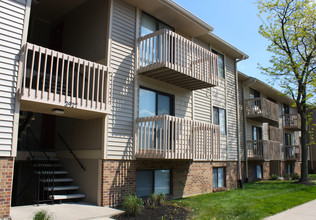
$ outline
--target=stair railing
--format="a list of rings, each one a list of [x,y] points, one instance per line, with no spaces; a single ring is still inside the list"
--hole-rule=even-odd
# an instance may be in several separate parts
[[[61,135],[62,134],[58,133],[58,136],[66,147],[67,149],[77,162],[84,171],[86,171],[86,169],[84,165],[83,164],[79,159],[74,153],[73,151],[69,146]]]
[[[37,159],[40,161],[44,161],[48,162],[47,164],[43,163],[39,168],[38,166],[36,170],[39,171],[38,179],[37,184],[37,204],[38,206],[40,202],[45,202],[50,201],[53,205],[54,201],[54,194],[55,172],[55,167],[53,162],[48,155],[41,147],[41,145],[39,141],[33,131],[29,126],[27,130],[27,148],[33,162]],[[28,134],[32,134],[31,135],[35,141],[38,147],[36,150],[40,150],[39,154],[37,154],[38,159],[37,157],[33,155],[32,150],[29,146],[28,138],[29,136]],[[45,197],[44,189],[45,185],[52,190],[47,190],[47,194]],[[42,199],[40,199],[41,189],[41,178],[43,179],[42,190]],[[51,199],[49,199],[49,192],[51,192]],[[52,171],[52,175],[50,175],[49,171]],[[48,169],[51,167],[52,170]]]

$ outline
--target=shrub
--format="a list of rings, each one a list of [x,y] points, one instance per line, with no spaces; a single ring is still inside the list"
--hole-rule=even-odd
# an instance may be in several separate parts
[[[37,212],[36,212],[33,218],[33,220],[51,220],[53,219],[53,215],[46,210],[41,210]]]
[[[157,206],[164,205],[167,199],[166,195],[164,193],[160,193],[158,194],[154,193],[152,194],[151,194],[148,198],[146,202],[146,206],[147,205],[151,208],[156,208]]]
[[[135,194],[129,194],[124,198],[122,207],[125,211],[127,214],[132,215],[136,215],[140,213],[144,207],[144,204],[142,199],[137,197]]]
[[[279,176],[275,174],[271,174],[270,179],[273,180],[278,180]]]
[[[292,179],[295,180],[299,180],[300,179],[300,175],[298,173],[294,173],[292,176]]]
[[[285,174],[284,176],[284,180],[290,180],[291,178],[291,174]]]

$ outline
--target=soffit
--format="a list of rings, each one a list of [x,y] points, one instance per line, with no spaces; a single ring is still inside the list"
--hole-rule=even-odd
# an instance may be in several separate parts
[[[145,12],[172,26],[176,29],[176,32],[180,32],[188,37],[195,37],[206,34],[212,29],[211,25],[209,29],[208,29],[200,25],[181,12],[169,6],[163,2],[159,0],[152,1],[146,0],[123,0],[133,6],[139,8]],[[193,16],[195,15],[190,14]]]
[[[32,16],[39,18],[44,21],[48,23],[50,23],[63,16],[67,14],[77,7],[81,5],[87,1],[88,0],[39,0],[38,3],[32,4],[31,8],[31,12]]]

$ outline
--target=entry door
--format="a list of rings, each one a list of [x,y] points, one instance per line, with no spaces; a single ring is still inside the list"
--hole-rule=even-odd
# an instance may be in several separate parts
[[[42,130],[41,145],[42,149],[53,149],[55,145],[56,127],[56,116],[43,114],[42,117]]]

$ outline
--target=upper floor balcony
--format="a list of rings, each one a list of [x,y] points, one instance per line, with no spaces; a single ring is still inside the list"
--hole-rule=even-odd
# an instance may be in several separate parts
[[[301,149],[300,145],[294,145],[290,146],[285,146],[285,160],[301,160],[301,156],[300,149]]]
[[[264,123],[264,122],[268,122],[272,125],[278,125],[279,118],[278,109],[278,105],[275,103],[264,98],[261,97],[257,98],[245,99],[246,115],[246,117],[253,120]]]
[[[273,160],[280,160],[281,158],[281,152],[280,143],[276,141],[264,140],[248,140],[247,143],[247,150],[248,160],[262,160],[266,161]]]
[[[293,131],[297,131],[301,129],[301,118],[299,114],[285,114],[283,117],[284,129],[293,130]]]
[[[218,60],[217,55],[185,38],[167,29],[163,29],[151,34],[138,38],[138,73],[159,80],[191,90],[199,89],[216,86],[218,85]]]
[[[159,115],[150,117],[138,118],[136,122],[138,125],[136,146],[135,153],[137,158],[175,159],[204,160],[204,161],[213,160],[220,160],[220,135],[219,126],[208,123],[199,122],[193,120],[185,119],[167,115]]]
[[[106,66],[83,59],[32,44],[27,43],[24,49],[24,66],[22,74],[22,83],[20,93],[21,106],[26,110],[35,111],[45,113],[50,113],[55,108],[63,110],[74,117],[85,118],[90,118],[110,113],[111,99],[110,82],[111,70]]]

